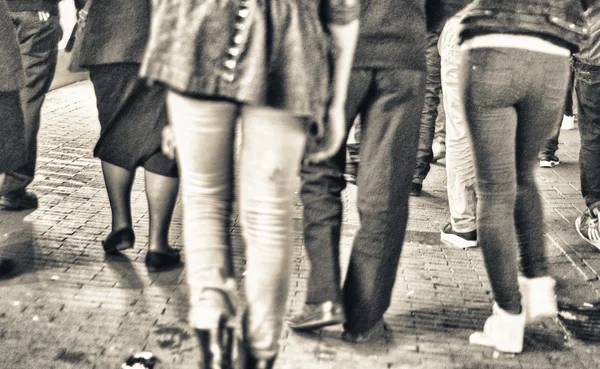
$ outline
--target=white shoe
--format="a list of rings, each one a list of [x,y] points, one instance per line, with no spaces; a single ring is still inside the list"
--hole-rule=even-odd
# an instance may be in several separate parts
[[[533,322],[541,318],[556,316],[558,311],[557,306],[557,301],[555,293],[555,288],[556,282],[553,278],[549,276],[534,278],[527,278],[519,276],[518,280],[520,289],[522,296],[522,305],[525,312],[527,323]]]
[[[432,162],[435,162],[445,157],[446,153],[446,146],[444,142],[441,142],[437,140],[434,140],[432,144],[432,149],[433,157]]]
[[[572,116],[563,115],[563,119],[561,125],[561,130],[573,130],[575,127],[574,116],[570,115]]]
[[[524,335],[525,319],[525,314],[523,308],[520,314],[512,314],[507,312],[502,309],[494,302],[492,315],[486,321],[484,327],[483,332],[475,332],[470,335],[469,340],[470,344],[475,344],[493,347],[499,351],[509,353],[518,353],[522,352]]]

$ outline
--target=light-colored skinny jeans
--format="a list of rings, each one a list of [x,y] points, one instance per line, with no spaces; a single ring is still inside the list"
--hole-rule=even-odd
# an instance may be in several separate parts
[[[458,68],[460,57],[460,47],[458,43],[458,33],[461,19],[455,17],[448,20],[441,33],[438,45],[441,58],[441,75],[443,102],[446,118],[446,165],[448,198],[452,227],[456,232],[468,232],[476,230],[477,226],[476,219],[476,195],[475,188],[476,180],[474,168],[473,151],[467,123],[465,117],[463,103],[458,89],[459,85],[459,73]]]
[[[210,328],[209,316],[222,304],[215,300],[214,290],[230,292],[233,278],[230,226],[234,187],[234,158],[236,122],[242,120],[242,145],[240,163],[239,194],[240,215],[246,249],[245,297],[247,301],[246,320],[246,339],[254,356],[260,359],[269,359],[277,354],[292,267],[293,242],[292,237],[293,198],[305,145],[306,134],[301,122],[284,111],[263,107],[252,107],[225,101],[199,100],[170,92],[167,97],[169,116],[173,128],[181,177],[184,215],[184,237],[186,257],[187,279],[190,291],[190,325],[195,328]]]

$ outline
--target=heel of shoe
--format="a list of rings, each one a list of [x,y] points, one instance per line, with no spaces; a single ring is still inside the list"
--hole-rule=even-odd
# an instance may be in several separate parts
[[[525,314],[527,323],[531,323],[543,318],[555,317],[558,312],[555,290],[556,281],[551,276],[544,276],[546,277],[531,278],[519,277],[519,285],[522,296],[522,304]]]
[[[276,362],[277,355],[267,359],[256,358],[253,354],[247,338],[248,337],[246,323],[247,315],[246,312],[241,315],[241,320],[238,327],[239,329],[236,335],[234,350],[235,364],[235,369],[270,369],[274,368],[275,360]]]
[[[507,353],[518,353],[522,352],[524,335],[525,317],[524,310],[519,314],[512,314],[507,312],[494,303],[492,315],[486,321],[484,327],[483,332],[474,332],[469,338],[470,344],[482,345],[492,347],[499,351]]]
[[[234,338],[234,329],[229,317],[222,315],[215,327],[209,329],[201,328],[203,329],[196,328],[195,331],[200,348],[201,359],[200,366],[201,369],[233,369],[232,357]]]

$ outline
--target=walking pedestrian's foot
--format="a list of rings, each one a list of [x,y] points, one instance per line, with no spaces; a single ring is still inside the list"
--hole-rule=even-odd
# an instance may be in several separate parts
[[[581,215],[577,218],[575,223],[576,229],[581,238],[597,248],[600,249],[600,230],[598,218],[598,215],[600,211],[600,202],[593,205],[589,208]]]
[[[445,243],[453,247],[460,248],[466,248],[477,247],[477,231],[463,232],[458,232],[454,230],[451,223],[447,223],[444,227],[441,232],[441,240]]]
[[[287,321],[290,328],[296,330],[313,330],[322,328],[326,326],[340,324],[345,322],[345,315],[344,310],[341,304],[331,301],[327,301],[319,304],[305,304],[301,313],[288,319]]]
[[[105,253],[111,254],[128,249],[134,247],[135,239],[135,235],[133,229],[130,227],[126,227],[110,233],[106,239],[102,243]]]
[[[385,344],[393,342],[393,334],[391,330],[382,318],[374,326],[368,330],[360,333],[356,333],[346,330],[342,333],[342,340],[352,343],[359,344]]]
[[[560,160],[559,159],[556,155],[552,154],[542,154],[540,157],[540,167],[543,168],[552,168],[560,164]]]
[[[519,314],[510,313],[502,309],[494,302],[492,315],[487,319],[484,325],[483,331],[475,332],[469,336],[469,340],[470,344],[487,346],[492,347],[499,351],[507,353],[520,353],[523,347],[523,343],[525,322],[525,314],[523,308]]]
[[[8,193],[0,196],[0,207],[7,210],[25,210],[36,209],[38,206],[38,198],[34,193],[23,190],[18,192]]]
[[[411,196],[418,197],[422,195],[422,184],[413,182],[411,186],[411,189],[409,195]]]
[[[180,250],[176,248],[168,247],[168,249],[164,251],[160,251],[148,250],[146,255],[145,262],[148,271],[153,272],[157,272],[169,270],[178,267],[181,262]]]
[[[15,266],[15,264],[12,260],[8,259],[0,259],[0,277],[4,277],[10,275],[10,273],[14,270]]]
[[[442,142],[435,140],[432,144],[432,150],[433,154],[432,163],[434,163],[441,159],[445,157],[446,153],[446,147],[444,142]]]

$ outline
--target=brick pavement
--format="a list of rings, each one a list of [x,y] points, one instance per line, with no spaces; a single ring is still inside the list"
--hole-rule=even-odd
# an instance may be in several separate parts
[[[105,257],[99,242],[109,232],[110,213],[98,160],[90,156],[99,131],[93,91],[88,81],[50,92],[45,106],[40,141],[38,168],[32,189],[40,195],[40,208],[32,212],[0,212],[1,254],[19,260],[18,276],[0,282],[0,369],[51,368],[119,368],[127,355],[148,349],[160,357],[159,368],[195,368],[198,357],[197,345],[185,323],[187,291],[182,270],[148,275],[143,262],[147,240],[147,210],[141,170],[133,188],[132,201],[137,239],[136,248],[118,256]],[[329,328],[314,334],[298,334],[284,330],[278,369],[428,368],[600,368],[600,345],[576,340],[557,320],[544,321],[527,328],[524,354],[494,358],[491,350],[468,345],[468,334],[481,327],[490,312],[491,294],[479,249],[457,250],[439,244],[439,231],[448,218],[445,189],[445,175],[443,163],[434,166],[424,185],[425,196],[411,199],[411,215],[401,264],[391,306],[386,316],[394,332],[395,343],[384,347],[356,347],[339,341],[340,327]],[[579,187],[577,159],[578,136],[576,131],[563,131],[559,153],[562,163],[557,168],[539,171],[539,183],[545,203],[548,248],[552,272],[559,281],[558,291],[562,301],[599,301],[600,252],[580,241],[573,227],[574,220],[583,208]],[[296,198],[294,256],[294,270],[288,305],[290,313],[297,312],[303,304],[309,263],[302,247],[300,202]],[[355,205],[355,188],[350,186],[343,196],[347,211],[344,218],[342,258],[346,261],[358,221]],[[237,272],[243,272],[243,246],[239,225],[234,220],[232,234]],[[181,247],[181,209],[178,203],[170,235],[174,245]]]

